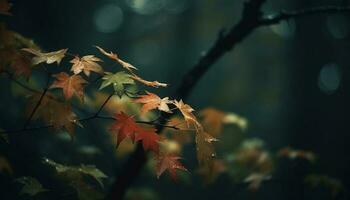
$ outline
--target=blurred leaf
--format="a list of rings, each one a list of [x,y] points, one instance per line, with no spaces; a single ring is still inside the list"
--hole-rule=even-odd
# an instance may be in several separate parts
[[[306,176],[304,180],[306,184],[307,184],[312,187],[322,187],[326,188],[330,190],[333,197],[336,197],[339,193],[345,189],[343,185],[340,180],[330,177],[326,175],[315,174],[311,174],[307,176]]]
[[[261,173],[253,173],[244,179],[244,182],[248,183],[248,189],[253,192],[257,191],[260,188],[263,181],[270,180],[271,178],[271,176],[267,174]]]
[[[289,147],[286,147],[278,151],[278,156],[282,157],[286,157],[290,159],[296,159],[298,158],[307,160],[311,162],[315,162],[316,158],[316,157],[314,153],[310,151],[300,150],[296,150]]]
[[[35,196],[40,193],[50,191],[46,189],[45,189],[40,182],[36,179],[32,177],[21,177],[15,180],[15,181],[20,183],[24,185],[23,186],[19,194],[22,195]]]
[[[11,164],[9,162],[6,157],[0,155],[0,172],[3,173],[4,173],[4,172],[12,175],[13,174],[13,170]]]

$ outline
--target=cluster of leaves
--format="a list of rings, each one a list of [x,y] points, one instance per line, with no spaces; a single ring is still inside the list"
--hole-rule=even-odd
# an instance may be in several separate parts
[[[28,121],[40,119],[45,122],[44,128],[53,128],[57,131],[64,130],[74,139],[76,125],[83,128],[81,122],[98,118],[115,120],[108,130],[116,139],[116,146],[120,147],[128,138],[132,143],[141,142],[144,150],[153,154],[156,165],[156,174],[158,178],[167,170],[173,180],[177,179],[177,170],[188,171],[180,161],[182,145],[191,142],[193,135],[196,146],[197,159],[199,164],[198,173],[202,175],[207,183],[213,182],[222,173],[234,169],[232,173],[242,181],[248,184],[249,189],[256,191],[264,181],[271,179],[275,164],[272,155],[264,147],[264,143],[257,139],[249,139],[241,143],[235,152],[223,159],[217,159],[214,145],[218,140],[225,124],[234,124],[242,130],[246,130],[248,125],[246,119],[233,113],[228,113],[212,108],[204,109],[196,116],[192,107],[181,100],[172,99],[168,97],[160,97],[156,94],[146,91],[131,92],[129,89],[138,83],[148,87],[167,87],[167,84],[156,81],[147,81],[137,74],[138,68],[123,60],[115,53],[109,52],[98,46],[95,47],[100,53],[114,63],[111,67],[119,64],[123,70],[113,71],[106,71],[102,64],[104,60],[94,55],[87,55],[81,56],[69,53],[67,48],[49,52],[45,52],[31,40],[7,28],[4,24],[0,24],[0,72],[7,75],[15,82],[22,77],[27,81],[31,78],[33,70],[43,70],[47,75],[47,81],[43,91],[28,89],[31,93],[28,102],[27,111]],[[103,195],[85,179],[88,177],[93,178],[103,189],[103,179],[108,177],[93,165],[70,166],[57,163],[49,159],[44,159],[43,163],[54,168],[58,175],[75,189],[79,199],[102,199]],[[102,79],[99,90],[113,89],[113,93],[104,101],[97,112],[91,116],[81,118],[73,110],[73,101],[77,100],[82,104],[86,104],[85,88],[89,85],[97,82]],[[113,116],[101,116],[100,113],[114,96],[118,97],[117,101],[122,102],[127,98],[132,99],[132,104],[141,104],[140,115],[134,115],[112,106]],[[327,176],[311,175],[304,180],[313,186],[322,185],[331,189],[334,195],[341,190],[342,186],[340,182]],[[33,177],[21,177],[16,181],[24,185],[20,193],[32,196],[48,191]],[[310,151],[292,149],[288,147],[280,150],[276,155],[293,159],[304,159],[314,163],[316,156]],[[166,124],[160,124],[161,120],[143,121],[137,120],[153,111],[171,113],[178,112],[182,115],[171,118]],[[51,74],[51,67],[47,69],[46,65],[61,65],[62,60],[70,56],[70,70]],[[0,14],[11,15],[10,11],[11,5],[7,0],[0,0]],[[7,173],[14,173],[5,157],[0,156],[0,171],[7,171]],[[2,131],[0,137],[7,142],[6,131]],[[160,128],[168,128],[168,134],[162,134]],[[55,93],[57,89],[62,91],[62,96]],[[26,131],[29,121],[24,128],[16,131]],[[90,78],[94,76],[98,76],[94,80]],[[58,71],[60,67],[53,70]]]
[[[112,52],[107,52],[103,48],[96,46],[100,53],[116,63],[122,66],[123,70],[115,72],[106,72],[100,63],[104,61],[94,55],[79,56],[68,53],[68,48],[50,52],[44,52],[32,41],[23,37],[16,33],[8,30],[2,25],[0,38],[4,45],[0,49],[1,65],[1,71],[16,79],[22,75],[28,80],[31,76],[33,70],[40,69],[48,73],[48,77],[47,84],[42,92],[38,91],[30,95],[27,108],[27,115],[30,121],[39,119],[46,122],[46,127],[52,127],[56,130],[63,130],[68,132],[73,139],[76,125],[83,127],[80,122],[86,120],[99,117],[97,112],[93,117],[80,118],[73,112],[72,105],[72,101],[75,97],[83,103],[85,97],[84,92],[84,88],[88,85],[102,79],[100,90],[110,87],[115,91],[112,93],[117,95],[121,98],[125,95],[130,96],[134,99],[134,103],[142,103],[141,116],[153,110],[158,110],[162,112],[172,113],[176,109],[180,111],[187,125],[187,129],[192,129],[195,133],[195,139],[197,146],[197,155],[199,164],[210,168],[215,153],[212,143],[218,140],[206,132],[193,113],[194,109],[190,105],[186,104],[181,100],[170,100],[169,97],[161,98],[157,95],[147,91],[142,95],[133,95],[127,90],[129,86],[134,85],[138,82],[146,86],[153,87],[166,87],[167,84],[156,81],[149,81],[145,80],[136,74],[137,68],[127,62],[120,59],[118,55]],[[158,178],[164,171],[169,170],[172,178],[176,179],[176,169],[187,170],[179,161],[180,157],[173,152],[169,152],[160,148],[159,144],[166,139],[160,136],[155,127],[145,127],[140,125],[134,120],[135,116],[131,116],[126,113],[115,111],[114,123],[109,130],[117,136],[117,147],[126,137],[131,138],[132,142],[141,141],[145,151],[149,151],[153,152],[157,161],[157,172]],[[66,56],[74,56],[70,61],[72,65],[69,73],[63,71],[52,75],[55,80],[51,81],[51,70],[44,65],[60,64]],[[58,95],[50,90],[62,89],[63,99]],[[92,73],[96,73],[99,77],[93,81],[88,80]],[[156,124],[149,123],[147,124],[154,126]],[[178,129],[175,125],[172,128]]]

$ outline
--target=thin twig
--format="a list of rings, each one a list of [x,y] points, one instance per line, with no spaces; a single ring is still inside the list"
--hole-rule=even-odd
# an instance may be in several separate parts
[[[49,72],[47,75],[46,85],[45,83],[45,88],[42,93],[39,99],[31,113],[29,117],[26,121],[23,127],[24,130],[27,126],[28,126],[36,112],[41,104],[41,103],[47,92],[49,88],[49,84],[51,76],[51,75]]]
[[[6,130],[0,131],[1,134],[6,133],[6,134],[13,133],[18,133],[29,132],[35,130],[45,129],[53,127],[53,125],[51,124],[46,124],[48,125],[44,125],[36,127],[27,127],[20,129],[10,130]],[[168,128],[183,131],[195,131],[192,129],[182,129],[178,127],[174,126],[166,125],[154,122],[155,121],[134,121],[137,123],[142,124],[146,124],[154,126],[161,126],[165,128]],[[115,120],[117,119],[111,116],[103,116],[95,115],[95,114],[91,116],[75,120],[77,122],[82,122],[97,119],[111,120]]]
[[[96,115],[93,115],[97,117],[101,112],[105,106],[113,96],[115,94],[113,93],[109,95],[103,103],[95,114]]]

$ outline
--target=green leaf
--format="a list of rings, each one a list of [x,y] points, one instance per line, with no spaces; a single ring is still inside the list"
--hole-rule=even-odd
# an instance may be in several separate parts
[[[110,85],[112,85],[115,91],[120,98],[124,93],[124,89],[125,85],[130,85],[135,84],[134,80],[131,77],[131,75],[123,71],[121,71],[114,74],[109,72],[106,72],[106,74],[102,79],[104,80],[99,88],[100,90]]]
[[[67,173],[71,176],[76,177],[81,177],[82,175],[86,175],[90,176],[94,179],[103,187],[103,184],[102,179],[107,177],[104,173],[93,165],[86,165],[82,164],[79,166],[73,166],[63,165],[55,162],[55,161],[45,158],[44,159],[44,164],[46,164],[55,168],[55,170],[59,173]]]
[[[34,196],[42,192],[50,191],[46,189],[45,189],[40,182],[36,179],[32,177],[21,177],[15,180],[15,181],[20,183],[24,185],[23,186],[19,194],[22,195]]]
[[[78,170],[83,173],[91,176],[103,187],[103,183],[102,180],[103,178],[107,178],[107,176],[101,171],[93,165],[84,165],[82,164]]]

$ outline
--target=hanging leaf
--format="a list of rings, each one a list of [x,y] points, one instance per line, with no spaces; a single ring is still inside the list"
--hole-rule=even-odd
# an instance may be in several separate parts
[[[141,109],[142,114],[146,113],[151,110],[156,109],[166,112],[171,113],[170,108],[169,110],[168,104],[170,104],[172,103],[169,99],[168,97],[162,98],[162,99],[158,96],[152,93],[146,91],[146,95],[141,95],[138,99],[134,100],[135,102],[144,104]]]
[[[221,133],[223,124],[223,119],[224,119],[226,114],[223,112],[213,108],[207,108],[199,112],[199,116],[202,117],[202,124],[207,131],[215,137],[216,137]]]
[[[196,139],[197,159],[201,167],[208,167],[209,171],[212,168],[213,160],[215,157],[216,156],[215,151],[213,144],[213,142],[219,141],[218,140],[202,130],[196,133]]]
[[[109,72],[106,72],[104,77],[102,79],[104,80],[99,88],[100,90],[110,85],[112,85],[115,91],[120,98],[124,93],[125,85],[131,85],[135,84],[133,79],[131,79],[131,75],[130,75],[123,71],[122,71],[114,74]]]
[[[60,72],[60,73],[53,75],[56,79],[52,85],[51,84],[50,88],[60,88],[63,90],[63,94],[66,100],[68,100],[72,98],[73,94],[76,94],[83,102],[84,96],[84,90],[83,92],[84,85],[88,83],[88,82],[79,75],[74,75],[70,76],[66,73],[64,72]]]
[[[86,165],[82,164],[79,166],[74,166],[64,165],[56,162],[47,158],[43,158],[43,163],[52,167],[54,167],[58,174],[59,173],[69,173],[75,177],[80,178],[80,175],[86,175],[91,177],[95,180],[103,187],[103,183],[102,180],[108,177],[100,170],[93,165]]]
[[[194,127],[199,127],[201,126],[197,119],[192,112],[195,110],[190,106],[187,104],[185,104],[181,99],[180,101],[174,100],[173,104],[179,109],[182,114],[184,118],[187,123],[188,127],[191,125],[196,126]]]
[[[182,158],[172,154],[162,154],[158,156],[157,155],[156,172],[158,178],[167,170],[169,171],[170,175],[173,180],[176,180],[177,178],[176,170],[179,170],[188,171],[178,160]]]
[[[88,55],[81,58],[77,56],[69,62],[73,64],[71,68],[71,72],[72,70],[74,74],[78,74],[82,72],[87,76],[91,76],[90,75],[91,72],[95,72],[99,74],[103,74],[103,70],[102,67],[96,62],[102,62],[102,60],[92,55]]]
[[[135,141],[135,134],[140,128],[135,122],[133,118],[134,117],[129,116],[126,114],[122,112],[115,115],[115,119],[116,119],[110,130],[113,132],[111,133],[116,133],[117,135],[117,148],[119,145],[126,137],[129,137],[133,140],[131,141]]]
[[[135,138],[135,142],[136,141],[142,140],[143,147],[145,151],[150,150],[157,154],[159,153],[159,148],[160,136],[156,133],[156,129],[153,128],[149,129],[143,128],[141,128],[137,131],[138,133]]]
[[[35,196],[40,193],[50,191],[46,189],[45,189],[40,182],[36,179],[32,177],[21,177],[15,180],[15,181],[20,183],[24,185],[23,186],[19,194],[22,195],[27,195],[32,197]]]
[[[45,53],[41,52],[38,50],[30,48],[23,48],[22,50],[30,53],[36,56],[34,58],[33,56],[32,63],[33,65],[37,65],[41,63],[46,62],[47,64],[51,64],[56,62],[59,65],[61,61],[64,57],[68,49],[62,49],[57,51]]]
[[[39,119],[43,120],[48,124],[52,125],[55,130],[64,130],[68,132],[72,139],[74,136],[74,130],[76,125],[81,126],[77,120],[75,113],[73,113],[70,105],[65,103],[58,102],[51,93],[47,93],[43,98],[32,119],[34,120]],[[30,99],[27,108],[27,113],[30,114],[36,106],[41,96],[40,94],[34,94]]]

